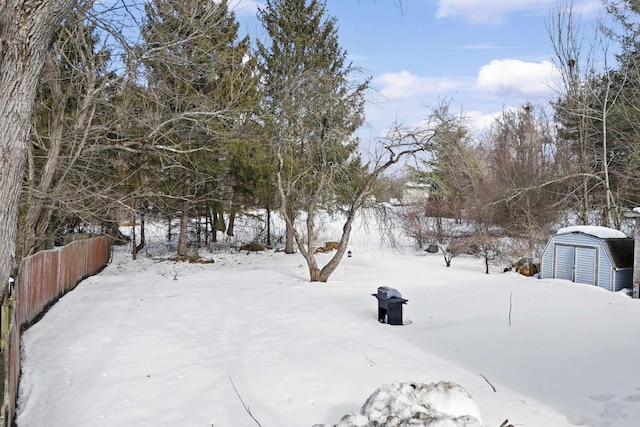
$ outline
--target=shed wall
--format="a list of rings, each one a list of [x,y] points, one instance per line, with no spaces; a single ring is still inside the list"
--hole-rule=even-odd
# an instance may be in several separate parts
[[[626,288],[628,289],[631,288],[633,281],[633,268],[627,268],[614,271],[614,287],[612,290],[616,292]]]
[[[543,251],[541,259],[541,266],[540,277],[543,279],[549,279],[554,277],[553,267],[554,245],[552,237],[547,243]]]
[[[575,281],[579,283],[595,284],[607,290],[612,290],[612,266],[601,240],[595,237],[579,233],[569,233],[552,236],[544,251],[542,258],[542,278],[555,278]],[[579,267],[574,274],[574,266]]]

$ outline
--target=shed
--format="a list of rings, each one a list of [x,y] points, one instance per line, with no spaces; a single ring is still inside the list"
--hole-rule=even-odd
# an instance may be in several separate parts
[[[605,227],[591,226],[573,226],[560,229],[556,234],[551,237],[543,252],[541,263],[541,278],[552,278],[570,280],[577,283],[583,283],[598,286],[606,290],[615,291],[632,288],[633,262],[634,240],[620,231]]]

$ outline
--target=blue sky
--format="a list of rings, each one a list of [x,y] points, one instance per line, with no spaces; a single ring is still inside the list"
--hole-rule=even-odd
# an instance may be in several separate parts
[[[550,87],[554,73],[552,48],[547,29],[550,15],[556,2],[552,0],[327,0],[328,14],[337,17],[340,43],[348,53],[352,62],[373,78],[374,92],[366,114],[372,130],[375,134],[397,120],[407,125],[416,124],[428,114],[429,108],[444,99],[449,100],[455,111],[465,111],[479,127],[505,108],[522,105],[526,102],[543,103],[555,98],[555,90]],[[230,5],[234,5],[238,20],[255,36],[261,31],[254,17],[260,1],[230,0]],[[587,29],[593,26],[601,8],[601,0],[574,0],[574,9],[580,13],[582,25]]]

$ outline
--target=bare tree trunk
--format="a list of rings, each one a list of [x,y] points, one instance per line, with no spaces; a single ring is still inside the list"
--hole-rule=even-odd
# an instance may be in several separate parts
[[[205,247],[209,248],[209,242],[210,238],[209,234],[210,218],[209,209],[210,208],[206,207],[205,214],[205,218],[204,237],[204,241]]]
[[[88,135],[86,131],[93,122],[97,102],[102,100],[102,85],[108,84],[109,80],[105,79],[101,85],[98,80],[98,61],[93,54],[93,46],[89,46],[87,38],[79,36],[85,33],[83,19],[78,19],[71,32],[63,31],[63,35],[54,44],[48,55],[44,68],[44,76],[50,89],[51,105],[48,132],[44,139],[48,139],[48,146],[46,150],[46,160],[38,178],[35,171],[29,171],[27,186],[30,190],[25,204],[26,212],[20,224],[17,254],[24,257],[30,255],[43,247],[42,239],[48,229],[54,209],[53,203],[66,177],[87,144]],[[69,60],[60,55],[60,46],[72,42],[82,58],[82,65],[73,64],[82,74],[82,88],[78,93],[77,104],[73,113],[65,111],[70,95],[62,86],[60,70]],[[68,152],[63,153],[64,146],[74,147]],[[30,160],[29,164],[32,169],[36,163]],[[67,124],[72,124],[71,130]]]
[[[234,236],[234,229],[236,214],[235,210],[231,210],[230,214],[229,215],[229,220],[227,229],[226,234],[229,236]]]
[[[132,211],[132,225],[131,233],[132,255],[132,259],[135,260],[137,259],[137,246],[136,225],[136,218],[135,207]]]
[[[186,170],[184,174],[183,193],[184,199],[182,205],[178,245],[177,256],[188,256],[188,230],[189,218],[191,207],[191,202],[188,194],[191,189],[191,174]]]
[[[26,212],[21,221],[20,227],[21,231],[19,238],[17,252],[19,257],[28,256],[37,250],[37,244],[36,240],[38,235],[37,225],[41,222],[48,225],[49,219],[41,216],[50,216],[50,208],[46,214],[45,210],[50,202],[47,197],[50,188],[56,171],[62,144],[64,121],[63,103],[55,101],[52,105],[52,115],[50,138],[50,145],[47,152],[47,158],[38,183],[32,182],[35,177],[30,170],[28,184],[36,190],[27,193]],[[51,91],[53,99],[60,99],[62,94],[58,70],[54,63],[49,60],[46,74],[46,78],[50,83]],[[30,158],[29,165],[33,164]]]
[[[199,213],[200,212],[196,212],[196,243],[198,248],[200,248],[202,244],[202,232],[201,217]]]
[[[267,235],[266,240],[266,244],[267,246],[271,246],[271,212],[269,206],[266,206],[266,233]]]
[[[72,0],[5,0],[0,5],[0,237],[0,301],[5,294],[9,275],[13,263],[19,262],[15,258],[15,246],[18,211],[18,202],[21,191],[35,99],[39,79],[52,36],[64,17],[76,2]],[[4,417],[1,410],[0,419]]]
[[[617,220],[618,216],[614,217],[614,211],[618,211],[611,188],[609,165],[608,131],[607,127],[608,123],[609,103],[610,88],[611,82],[607,82],[601,115],[602,125],[602,167],[604,178],[606,209],[606,217],[607,226],[611,228],[619,228],[619,223]],[[614,95],[614,99],[612,103],[616,101],[619,94],[619,92]]]
[[[146,245],[145,230],[145,214],[143,211],[140,216],[140,242],[136,247],[136,253],[140,252],[145,246]]]
[[[290,226],[287,222],[286,226],[285,235],[285,244],[284,253],[288,254],[292,254],[295,253],[294,246],[294,231],[292,226]]]
[[[114,241],[114,244],[118,245],[123,244],[131,239],[125,235],[120,231],[118,223],[111,221],[106,221],[103,225],[104,233],[112,237]]]
[[[177,254],[179,256],[186,256],[188,253],[188,230],[189,214],[190,202],[186,197],[183,203],[183,207],[181,215],[179,235]]]
[[[214,243],[218,241],[217,239],[217,235],[219,222],[218,212],[214,210],[212,213],[212,233],[211,238],[212,243]]]

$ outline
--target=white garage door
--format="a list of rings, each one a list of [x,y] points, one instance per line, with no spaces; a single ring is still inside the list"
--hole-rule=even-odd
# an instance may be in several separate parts
[[[554,278],[574,281],[575,248],[572,246],[560,245],[556,245],[554,257]]]
[[[576,247],[575,260],[575,282],[588,284],[592,285],[596,285],[597,271],[597,248],[581,247]]]

